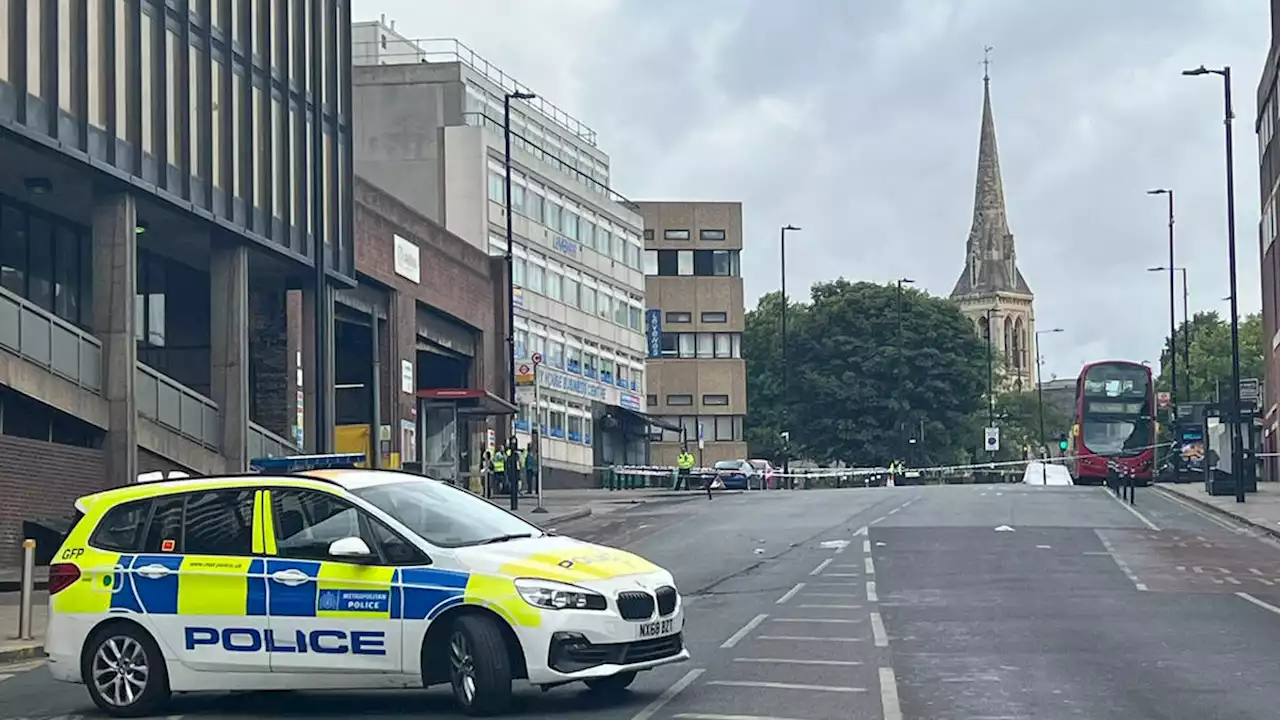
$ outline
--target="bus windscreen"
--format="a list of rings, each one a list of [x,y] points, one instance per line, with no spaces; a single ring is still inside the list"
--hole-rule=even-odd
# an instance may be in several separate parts
[[[1093,453],[1111,455],[1126,455],[1140,453],[1154,444],[1151,399],[1150,377],[1146,368],[1119,364],[1100,364],[1088,368],[1083,381],[1081,439],[1084,447]]]

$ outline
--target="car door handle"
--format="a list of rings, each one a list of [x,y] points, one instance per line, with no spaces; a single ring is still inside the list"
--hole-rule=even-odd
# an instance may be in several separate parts
[[[143,577],[149,579],[158,579],[168,576],[172,571],[168,568],[162,565],[156,564],[150,564],[140,568],[136,568],[134,572]]]
[[[296,569],[288,569],[275,572],[271,574],[271,579],[286,586],[297,586],[306,583],[312,579],[305,573]]]

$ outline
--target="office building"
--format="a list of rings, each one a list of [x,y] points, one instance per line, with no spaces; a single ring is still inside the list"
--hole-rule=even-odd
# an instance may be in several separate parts
[[[544,359],[538,373],[544,478],[548,487],[598,483],[597,467],[646,461],[648,421],[641,413],[646,347],[642,330],[644,279],[641,269],[641,220],[635,206],[610,188],[609,157],[598,147],[597,133],[544,98],[512,101],[512,222],[515,239],[513,286],[517,367],[529,364],[535,353]],[[508,93],[530,91],[457,41],[411,40],[382,21],[356,23],[353,27],[356,172],[485,253],[501,257],[506,253],[504,99]],[[521,393],[515,427],[522,447],[528,442],[533,424],[532,391]],[[492,434],[497,443],[506,437],[509,424],[503,420],[475,418],[463,437]],[[440,417],[428,418],[425,441],[455,433],[446,426],[452,416],[442,409]]]
[[[1276,142],[1277,128],[1280,123],[1280,62],[1280,0],[1270,0],[1271,31],[1270,45],[1257,90],[1255,126],[1258,136],[1261,218],[1259,230],[1261,264],[1264,370],[1262,406],[1262,450],[1265,454],[1261,479],[1280,480],[1280,462],[1272,455],[1280,450],[1280,254],[1276,247],[1280,210],[1277,206],[1277,185],[1280,180],[1280,143]]]
[[[748,411],[745,364],[740,350],[745,321],[744,293],[739,260],[743,242],[741,202],[640,202],[640,212],[644,220],[646,295],[646,324],[659,341],[650,346],[648,360],[647,411],[666,420],[668,427],[653,426],[652,463],[674,467],[683,439],[703,467],[724,460],[746,459],[747,449],[743,434],[743,421]]]
[[[296,452],[300,432],[325,439],[333,420],[316,388],[332,385],[317,373],[327,368],[331,288],[353,285],[350,184],[349,2],[217,0],[0,0],[0,257],[0,458],[0,548],[16,548],[24,519],[67,515],[76,496],[135,480],[142,470],[175,469],[205,473],[243,470],[251,456]],[[291,295],[312,310],[298,331],[300,356],[286,352],[283,310]],[[6,549],[0,563],[16,560]]]

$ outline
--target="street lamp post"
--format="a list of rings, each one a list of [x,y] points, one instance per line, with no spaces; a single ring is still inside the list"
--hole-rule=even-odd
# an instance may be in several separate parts
[[[1043,334],[1060,333],[1064,331],[1061,327],[1045,330],[1038,330],[1034,332],[1036,371],[1036,381],[1038,400],[1039,432],[1040,451],[1047,454],[1047,443],[1044,420],[1043,380],[1040,374],[1041,362],[1039,337]],[[1047,486],[1047,468],[1046,457],[1041,457],[1042,471],[1042,484]]]
[[[1187,268],[1182,267],[1173,268],[1182,275],[1182,288],[1183,322],[1182,335],[1183,398],[1188,402],[1192,401],[1192,380],[1189,353],[1191,330],[1188,302],[1189,294],[1188,289]],[[1167,268],[1160,266],[1147,269],[1151,272],[1164,272]]]
[[[1246,502],[1243,471],[1240,407],[1240,357],[1234,202],[1233,140],[1232,133],[1233,112],[1231,94],[1231,70],[1229,65],[1219,69],[1208,69],[1202,65],[1197,68],[1183,71],[1183,75],[1192,76],[1215,74],[1223,77],[1224,89],[1224,108],[1226,183],[1226,201],[1228,244],[1232,362],[1232,384],[1229,407],[1232,471],[1237,504]]]
[[[788,224],[780,229],[780,280],[782,299],[780,322],[782,389],[783,394],[782,403],[783,426],[782,431],[789,437],[790,430],[789,426],[790,418],[789,408],[790,404],[787,329],[787,314],[788,302],[786,288],[786,240],[788,232],[797,232],[801,228]],[[794,482],[789,476],[789,456],[790,452],[789,442],[784,444],[783,460],[782,464],[783,474],[787,479],[788,489],[793,488]]]
[[[1174,191],[1170,189],[1154,189],[1147,192],[1152,195],[1168,195],[1168,250],[1169,316],[1170,369],[1171,397],[1171,412],[1174,422],[1170,425],[1176,427],[1177,416],[1178,382],[1176,335],[1175,257],[1174,228]]]
[[[516,405],[516,348],[514,330],[514,242],[512,205],[511,124],[511,100],[530,100],[536,98],[536,94],[525,92],[505,93],[504,100],[504,195],[506,222],[506,263],[508,374],[509,379],[508,400],[512,405]],[[508,472],[511,510],[518,510],[519,494],[519,485],[516,472]],[[518,415],[513,415],[509,431],[508,448],[515,449],[515,419]],[[506,462],[515,464],[515,457],[509,457]]]
[[[897,291],[896,300],[896,315],[897,329],[896,333],[897,359],[896,386],[895,391],[896,406],[895,420],[897,439],[897,453],[899,462],[903,459],[906,453],[905,442],[905,423],[903,412],[905,404],[903,396],[903,378],[905,366],[903,340],[903,285],[915,283],[913,279],[903,277],[899,279],[896,284]]]
[[[984,312],[987,324],[986,327],[986,338],[988,371],[987,375],[988,385],[987,391],[988,403],[988,422],[987,427],[994,426],[995,409],[994,408],[994,368],[993,341],[992,314],[997,311],[994,309],[989,309]]]

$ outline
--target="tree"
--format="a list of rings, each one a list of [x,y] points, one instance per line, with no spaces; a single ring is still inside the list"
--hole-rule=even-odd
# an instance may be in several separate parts
[[[1213,401],[1219,398],[1229,398],[1232,376],[1231,334],[1229,320],[1219,316],[1217,312],[1196,312],[1190,323],[1190,353],[1191,401]],[[1239,332],[1240,360],[1240,375],[1242,379],[1263,377],[1263,361],[1264,341],[1260,314],[1241,316]],[[1185,384],[1189,369],[1184,367],[1183,336],[1187,331],[1187,323],[1183,322],[1177,329],[1172,339],[1177,352],[1179,399],[1187,397]],[[1170,391],[1170,373],[1165,371],[1170,368],[1170,338],[1166,337],[1161,356],[1161,373],[1155,382],[1159,391]]]
[[[985,453],[983,458],[996,461],[1017,460],[1023,458],[1023,448],[1030,448],[1032,456],[1036,456],[1040,447],[1040,395],[1034,391],[1009,391],[995,395],[995,424],[1001,428],[1001,446],[994,458]],[[1070,431],[1072,418],[1050,402],[1046,402],[1043,411],[1045,444],[1049,450],[1057,446],[1059,436]],[[987,422],[986,409],[982,408],[975,418],[977,428],[981,428]]]
[[[978,407],[986,408],[982,397],[987,385],[986,349],[970,321],[964,318],[954,303],[908,288],[902,289],[900,314],[897,286],[842,280],[814,285],[809,302],[788,304],[788,394],[782,387],[780,321],[782,298],[776,293],[765,296],[747,317],[742,348],[746,357],[750,408],[746,431],[754,455],[780,451],[780,435],[784,428],[790,431],[791,457],[806,457],[822,462],[844,461],[860,465],[883,464],[914,447],[907,461],[914,465],[959,461],[966,449],[977,445],[979,437],[968,421]],[[784,410],[789,410],[790,420],[784,427]],[[920,441],[908,447],[908,437],[916,437]]]

